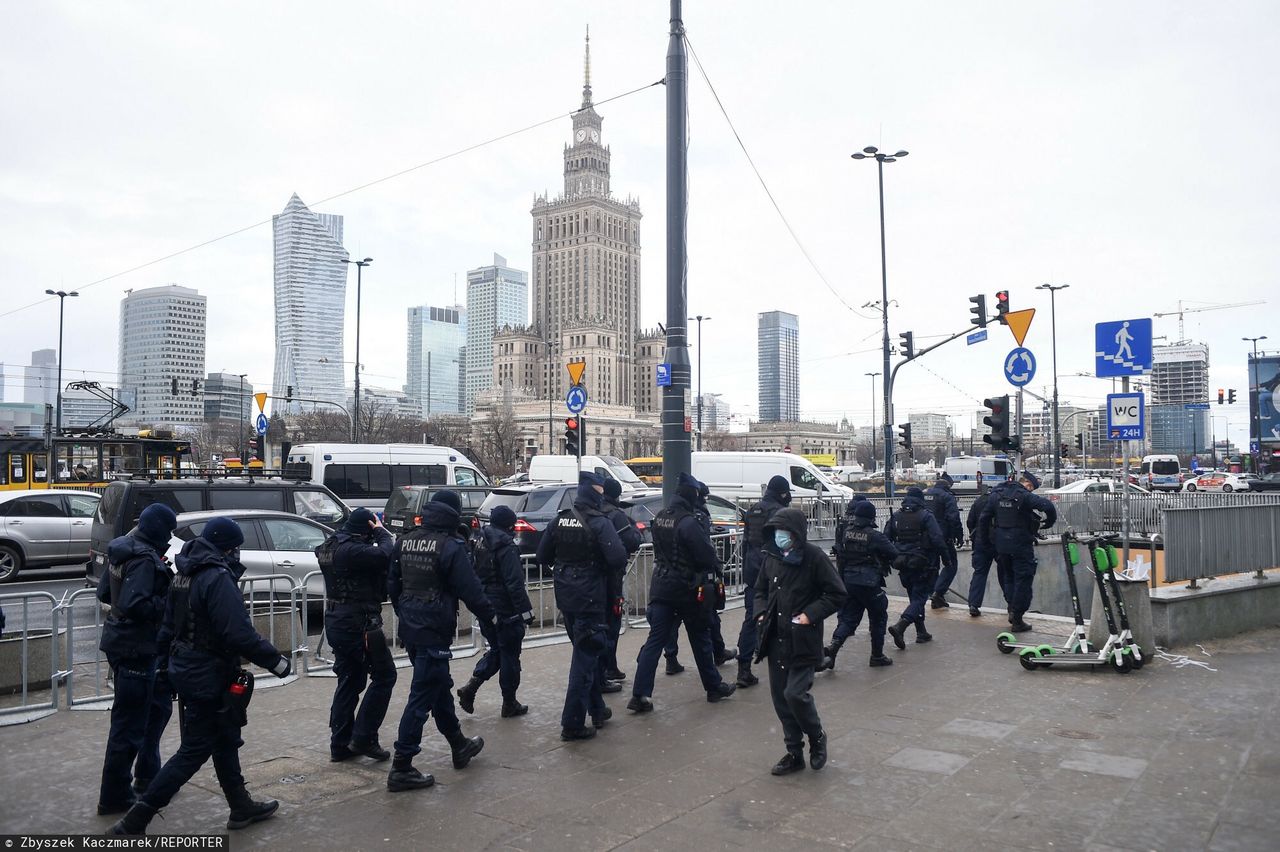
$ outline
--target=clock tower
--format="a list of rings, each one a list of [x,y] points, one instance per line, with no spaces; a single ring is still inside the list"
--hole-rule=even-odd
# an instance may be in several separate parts
[[[601,143],[602,117],[594,110],[590,80],[589,28],[585,47],[583,99],[580,110],[574,114],[571,143],[564,148],[564,195],[568,197],[586,195],[609,196],[610,150]]]

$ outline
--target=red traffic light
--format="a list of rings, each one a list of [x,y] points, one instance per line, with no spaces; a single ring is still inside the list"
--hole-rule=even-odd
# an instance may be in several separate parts
[[[1007,290],[1003,291],[998,291],[996,294],[997,303],[998,302],[1007,306],[1009,299],[1009,294]]]
[[[577,418],[573,417],[568,417],[565,421],[566,428],[570,430],[577,430],[579,424]]]

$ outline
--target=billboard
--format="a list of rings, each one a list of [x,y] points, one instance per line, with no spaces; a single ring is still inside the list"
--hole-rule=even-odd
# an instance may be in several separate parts
[[[1280,414],[1276,406],[1276,392],[1280,384],[1280,355],[1261,355],[1255,360],[1251,354],[1249,358],[1249,370],[1248,379],[1250,386],[1249,404],[1250,408],[1251,440],[1253,436],[1252,424],[1258,423],[1263,449],[1263,457],[1268,454],[1265,450],[1268,444],[1275,446],[1280,445]]]

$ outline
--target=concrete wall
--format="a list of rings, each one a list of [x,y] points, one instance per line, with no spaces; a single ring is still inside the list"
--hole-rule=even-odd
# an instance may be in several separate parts
[[[1210,581],[1201,580],[1202,588],[1190,589],[1179,587],[1159,589],[1151,593],[1151,606],[1156,641],[1166,647],[1185,645],[1267,627],[1280,626],[1280,578],[1269,574],[1263,581],[1247,576],[1221,578]]]
[[[1072,617],[1073,613],[1069,586],[1064,567],[1062,548],[1057,539],[1037,544],[1035,548],[1038,567],[1033,586],[1032,612]],[[1094,585],[1088,565],[1088,556],[1082,552],[1083,565],[1077,567],[1075,572],[1082,610],[1087,616],[1093,600]],[[958,554],[959,568],[951,588],[963,598],[967,598],[972,574],[972,551],[966,548]],[[997,581],[994,564],[989,572],[983,607],[995,609],[1005,608],[1005,602]],[[897,580],[890,580],[890,592],[894,594],[893,585]],[[955,594],[948,597],[955,604]]]

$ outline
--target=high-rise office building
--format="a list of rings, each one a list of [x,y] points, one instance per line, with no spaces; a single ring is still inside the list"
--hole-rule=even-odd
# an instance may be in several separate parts
[[[913,445],[932,446],[946,445],[951,437],[951,421],[947,415],[936,413],[910,413],[908,417]]]
[[[273,217],[275,325],[276,347],[273,378],[273,395],[283,400],[290,385],[296,398],[338,402],[344,399],[344,327],[348,253],[343,247],[343,216],[313,213],[294,193],[282,213]],[[287,407],[294,413],[311,405],[300,402]]]
[[[722,395],[713,393],[704,393],[701,395],[703,431],[715,431],[728,432],[730,428],[730,410]],[[698,398],[695,398],[694,404],[695,418],[696,416]]]
[[[445,308],[422,306],[408,308],[408,343],[406,395],[420,404],[423,417],[462,413],[465,406],[465,396],[462,381],[462,349],[465,345],[467,332],[467,310],[462,305]]]
[[[133,394],[137,404],[121,419],[134,423],[159,425],[199,423],[204,417],[203,395],[192,385],[205,377],[206,298],[193,289],[170,285],[131,291],[121,302],[119,336],[119,370],[122,396]]]
[[[57,354],[55,349],[42,349],[31,352],[31,364],[23,368],[23,388],[22,401],[26,403],[55,405],[57,390]]]
[[[758,364],[759,420],[763,422],[786,422],[799,420],[798,319],[796,315],[780,311],[759,313],[758,336]]]
[[[1209,353],[1207,345],[1184,342],[1154,348],[1153,368],[1149,378],[1151,396],[1150,421],[1150,444],[1152,453],[1182,453],[1201,452],[1210,444],[1209,411],[1184,408],[1188,403],[1205,403],[1209,401]]]
[[[211,372],[206,376],[203,392],[204,416],[206,420],[223,419],[248,422],[252,414],[253,385],[236,374],[217,372]]]
[[[494,253],[492,265],[472,269],[467,273],[465,370],[465,412],[473,413],[476,394],[493,386],[494,377],[493,340],[496,331],[508,326],[514,328],[526,326],[529,321],[528,296],[528,276],[526,272],[508,267],[506,258]]]

